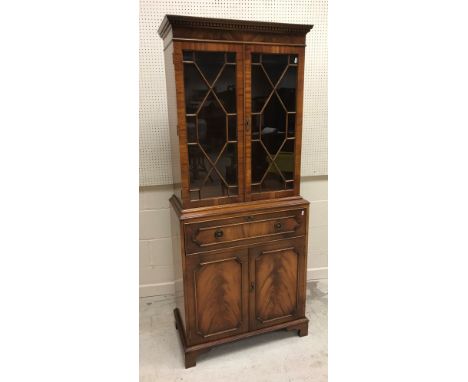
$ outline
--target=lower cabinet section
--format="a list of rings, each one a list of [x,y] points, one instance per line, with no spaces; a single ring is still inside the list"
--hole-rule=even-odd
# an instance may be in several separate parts
[[[308,332],[308,320],[305,316],[307,231],[309,207],[308,202],[300,197],[259,203],[242,203],[230,205],[182,210],[173,196],[171,203],[174,212],[172,222],[174,266],[178,271],[178,280],[180,284],[177,307],[173,312],[184,353],[186,368],[195,366],[197,357],[213,347],[264,333],[285,329],[297,331],[299,336],[306,336]]]
[[[305,309],[305,238],[281,241],[274,244],[253,246],[248,248],[223,250],[212,254],[186,256],[186,279],[187,328],[187,341],[190,346],[244,333],[304,317]]]

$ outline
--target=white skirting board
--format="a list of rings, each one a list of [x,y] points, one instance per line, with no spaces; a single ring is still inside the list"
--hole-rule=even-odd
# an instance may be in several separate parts
[[[139,294],[140,298],[143,298],[155,296],[170,295],[174,295],[175,291],[174,286],[176,282],[167,282],[163,283],[148,284],[140,285],[139,290]],[[319,268],[307,268],[307,281],[319,280],[328,278],[328,267],[323,267]]]
[[[311,281],[324,279],[328,279],[328,267],[322,267],[318,268],[308,268],[307,271],[307,281]]]
[[[174,287],[175,283],[174,281],[170,282],[140,285],[139,290],[139,294],[140,298],[146,297],[166,295],[174,295],[175,291]]]

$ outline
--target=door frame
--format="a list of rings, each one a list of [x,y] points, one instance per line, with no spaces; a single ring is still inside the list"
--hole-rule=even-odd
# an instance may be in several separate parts
[[[306,243],[304,237],[279,243],[255,246],[249,248],[249,283],[250,287],[249,300],[249,324],[250,330],[255,330],[293,320],[298,318],[305,317],[306,281],[306,252],[305,247]],[[256,303],[258,287],[256,277],[256,263],[261,256],[267,256],[269,252],[274,252],[291,249],[295,251],[298,257],[297,262],[296,299],[296,306],[294,312],[291,314],[261,322],[260,318],[257,316]]]
[[[240,202],[244,201],[245,190],[244,147],[244,79],[243,48],[241,44],[225,43],[200,42],[174,41],[173,63],[174,63],[176,86],[177,110],[179,145],[181,168],[181,194],[183,205],[187,205],[191,207],[198,207],[232,203]],[[236,100],[237,122],[237,166],[238,196],[217,197],[202,199],[195,201],[190,201],[190,184],[189,165],[186,124],[185,95],[184,80],[183,50],[206,51],[215,51],[236,52]]]
[[[302,133],[304,70],[305,47],[280,46],[272,45],[250,44],[244,44],[244,54],[245,100],[244,98],[246,128],[244,150],[245,148],[245,201],[270,199],[286,197],[292,196],[300,194],[300,178],[301,156]],[[298,59],[296,91],[296,117],[294,155],[294,188],[286,190],[270,191],[258,193],[252,193],[251,186],[251,141],[252,137],[251,96],[251,53],[293,54],[298,55]]]
[[[190,256],[186,257],[185,278],[186,276],[185,291],[187,308],[187,340],[190,345],[207,342],[243,333],[249,331],[249,270],[248,251],[246,247],[239,249],[226,249],[213,253]],[[217,333],[209,334],[205,334],[201,333],[198,327],[197,304],[196,281],[197,274],[201,268],[207,265],[225,261],[235,261],[239,263],[241,267],[241,290],[240,294],[241,302],[241,320],[237,328],[231,328]]]

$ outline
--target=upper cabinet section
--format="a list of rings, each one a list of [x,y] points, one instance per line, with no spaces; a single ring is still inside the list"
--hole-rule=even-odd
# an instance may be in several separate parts
[[[189,208],[285,197],[299,195],[305,36],[312,26],[231,20],[199,18],[167,15],[159,29],[159,34],[164,40],[166,75],[168,94],[175,94],[168,101],[173,161],[180,162],[180,166],[173,166],[176,192],[183,208]]]

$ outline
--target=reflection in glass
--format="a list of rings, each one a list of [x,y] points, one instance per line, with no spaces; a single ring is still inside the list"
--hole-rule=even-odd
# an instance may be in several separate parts
[[[199,72],[193,64],[184,63],[184,84],[185,92],[186,114],[192,114],[196,113],[208,90],[208,88],[206,84],[203,80]]]
[[[228,118],[228,137],[229,141],[236,141],[237,139],[237,116],[235,115],[229,115]]]
[[[262,54],[262,64],[267,74],[274,85],[277,83],[281,75],[287,66],[288,64],[288,55],[274,54]]]
[[[229,63],[235,63],[236,59],[236,54],[233,52],[227,52],[226,55],[226,62]]]
[[[298,56],[294,54],[292,55],[290,55],[289,58],[289,63],[292,64],[298,64]]]
[[[288,137],[294,137],[295,135],[295,113],[292,113],[288,114]]]
[[[187,116],[186,118],[187,132],[187,139],[188,143],[196,143],[197,139],[196,130],[196,117],[194,116]]]
[[[287,111],[295,111],[296,107],[295,103],[296,101],[296,92],[297,70],[297,66],[290,66],[281,80],[278,86],[277,90],[280,97],[286,107]]]
[[[251,127],[252,135],[252,139],[259,139],[260,135],[261,125],[261,114],[252,114],[252,129]]]
[[[200,199],[200,191],[198,190],[194,190],[196,191],[190,191],[190,199],[191,201],[195,201]]]
[[[286,113],[275,93],[271,98],[264,110],[264,124],[261,131],[261,139],[271,155],[275,155],[282,144],[285,138],[286,122]]]
[[[230,186],[228,189],[229,194],[230,196],[234,196],[238,195],[239,191],[238,192],[238,187],[236,186]]]
[[[269,157],[265,150],[263,146],[260,142],[254,141],[251,146],[251,169],[252,183],[259,183],[268,168],[269,164]]]
[[[207,52],[199,51],[195,53],[195,61],[199,67],[204,76],[211,85],[220,71],[224,64],[225,60],[225,56],[224,52]]]
[[[183,51],[183,61],[193,61],[193,51]]]
[[[252,108],[252,112],[260,112],[272,90],[272,88],[261,66],[257,65],[252,65],[252,85],[251,92]]]
[[[200,191],[201,197],[203,199],[222,196],[227,196],[227,188],[221,179],[216,171],[212,171],[209,176],[207,180],[203,186]]]
[[[223,177],[229,185],[236,185],[237,181],[237,147],[235,143],[228,143],[226,148],[221,155],[216,165],[217,168]]]
[[[198,114],[199,143],[204,150],[211,159],[214,162],[224,145],[227,139],[226,134],[226,115],[221,106],[211,92],[203,104]]]
[[[275,162],[278,168],[286,180],[292,180],[294,177],[294,140],[287,139],[285,143],[276,157]]]
[[[188,145],[189,161],[189,174],[191,189],[200,189],[203,183],[205,177],[211,169],[212,167],[206,157],[203,153],[198,145]]]
[[[236,113],[236,99],[235,76],[235,66],[229,65],[230,66],[225,66],[220,77],[218,79],[213,87],[216,94],[222,103],[225,109],[229,113]]]
[[[270,166],[262,183],[261,186],[262,191],[272,191],[284,189],[284,183],[282,178],[276,167],[277,166],[271,165],[273,166]]]

